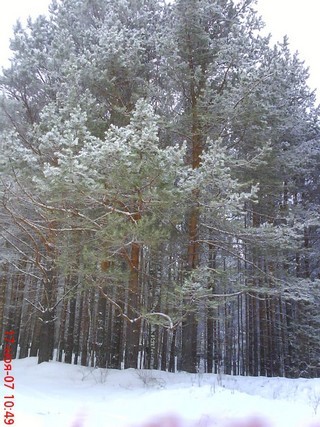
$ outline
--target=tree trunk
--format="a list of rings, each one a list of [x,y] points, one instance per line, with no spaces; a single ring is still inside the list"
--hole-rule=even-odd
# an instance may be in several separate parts
[[[97,311],[97,328],[95,344],[96,360],[96,367],[102,368],[106,368],[107,355],[106,354],[106,318],[107,302],[105,298],[99,293]],[[107,289],[103,291],[107,293]]]
[[[82,366],[88,366],[89,362],[88,352],[89,342],[88,344],[89,337],[90,321],[89,300],[89,295],[90,295],[88,291],[85,291],[83,298],[84,300],[83,314],[83,318],[81,320],[82,328],[81,326],[82,334],[81,355],[81,360],[80,362]]]
[[[4,316],[5,304],[5,299],[6,289],[9,282],[9,266],[6,262],[2,269],[0,281],[0,323],[4,328],[5,326]]]
[[[54,330],[54,312],[48,309],[41,315],[41,325],[39,345],[38,362],[39,364],[43,362],[47,362],[52,359],[53,346]]]
[[[125,368],[137,368],[138,366],[139,345],[140,335],[141,320],[134,320],[138,317],[139,291],[139,275],[140,247],[137,243],[133,243],[131,249],[130,274],[128,296],[128,317],[133,321],[127,324],[126,349]]]
[[[69,302],[69,320],[67,334],[66,346],[65,353],[65,363],[72,363],[72,358],[74,343],[75,322],[76,310],[76,298],[72,297]]]
[[[80,354],[80,350],[81,330],[83,314],[83,310],[84,302],[83,293],[81,293],[79,297],[80,305],[77,322],[76,328],[76,335],[74,341],[75,341],[74,350],[74,364],[77,365],[78,363],[79,358]]]
[[[172,332],[171,346],[170,349],[169,368],[169,372],[175,372],[175,363],[176,345],[176,330],[175,328]]]

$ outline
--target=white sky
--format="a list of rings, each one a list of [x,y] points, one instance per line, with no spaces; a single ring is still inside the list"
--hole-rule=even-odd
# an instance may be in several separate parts
[[[289,37],[289,41],[292,52],[299,50],[300,58],[305,61],[305,65],[309,67],[310,76],[309,85],[312,89],[317,89],[317,95],[320,100],[320,55],[319,51],[320,33],[320,27],[319,23],[320,17],[320,0],[258,0],[258,10],[266,25],[265,31],[272,34],[274,42],[282,39],[286,33]]]
[[[35,17],[41,14],[45,14],[48,10],[48,6],[51,2],[51,0],[1,0],[0,29],[0,65],[5,67],[8,66],[8,58],[10,55],[9,44],[9,40],[13,33],[13,27],[18,19],[20,19],[24,26],[29,15]]]
[[[272,33],[274,37],[273,41],[281,40],[286,33],[288,35],[292,51],[299,50],[301,59],[304,59],[310,68],[310,79],[309,83],[312,88],[318,88],[318,97],[320,97],[320,55],[318,47],[320,40],[320,27],[319,23],[320,15],[320,0],[258,0],[258,10],[266,23],[266,31]],[[0,20],[0,66],[8,66],[9,48],[9,39],[12,34],[12,28],[18,18],[20,18],[24,24],[29,14],[34,17],[42,13],[46,13],[50,0],[2,0]]]

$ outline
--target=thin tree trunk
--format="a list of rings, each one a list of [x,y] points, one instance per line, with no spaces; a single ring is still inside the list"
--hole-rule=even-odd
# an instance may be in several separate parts
[[[89,292],[85,291],[83,298],[84,300],[83,313],[83,317],[81,320],[82,339],[81,350],[81,360],[80,362],[82,366],[88,366],[89,362],[88,352],[89,342],[88,344],[89,336],[90,321],[89,302]]]
[[[0,281],[0,323],[4,328],[5,324],[4,317],[5,301],[6,289],[9,282],[9,265],[6,263],[2,268],[2,273]]]
[[[81,329],[83,314],[83,308],[84,302],[83,293],[81,293],[79,297],[80,305],[77,322],[76,329],[76,333],[74,351],[75,355],[74,356],[74,364],[77,365],[78,363],[79,358],[80,354],[80,347],[81,333]]]
[[[107,359],[106,350],[106,318],[107,302],[105,298],[99,293],[98,299],[97,312],[97,328],[95,344],[96,358],[96,366],[100,368],[105,368]],[[103,292],[108,292],[105,288]]]
[[[66,343],[65,354],[65,363],[72,363],[72,359],[74,343],[75,324],[76,310],[76,298],[72,297],[69,302],[69,318]]]
[[[138,368],[139,343],[140,335],[141,320],[135,320],[138,316],[139,290],[139,271],[140,251],[140,247],[137,243],[133,243],[131,249],[131,259],[128,299],[128,317],[133,321],[127,324],[127,330],[126,355],[125,364],[126,368]]]
[[[170,349],[169,368],[168,367],[169,372],[175,372],[175,365],[176,343],[176,330],[175,328],[172,332],[171,346]]]

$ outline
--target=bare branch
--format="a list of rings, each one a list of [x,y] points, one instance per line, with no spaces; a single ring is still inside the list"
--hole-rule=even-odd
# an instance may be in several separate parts
[[[106,294],[101,286],[98,286],[103,297],[107,299],[115,308],[117,308],[120,313],[121,318],[122,317],[128,322],[132,324],[141,319],[142,317],[141,315],[134,319],[130,319],[124,312],[120,305],[118,304],[111,298]]]
[[[27,302],[38,311],[43,314],[44,313],[44,309],[41,305],[42,304],[38,303],[39,305],[39,306],[36,305],[27,299],[27,298],[23,299]]]
[[[168,320],[169,324],[169,328],[167,329],[173,330],[174,328],[173,322],[170,316],[164,313],[160,312],[150,312],[152,313],[148,313],[143,317],[147,318],[151,316],[158,316],[163,317]]]
[[[79,284],[78,283],[72,287],[66,292],[65,292],[59,300],[54,304],[53,309],[54,309],[65,299],[67,295],[71,293],[73,290],[77,288]]]

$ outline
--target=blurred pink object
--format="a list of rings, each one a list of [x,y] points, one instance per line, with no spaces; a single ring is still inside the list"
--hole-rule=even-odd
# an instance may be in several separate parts
[[[240,420],[229,420],[219,421],[211,419],[208,417],[204,417],[198,421],[194,422],[184,420],[174,415],[166,415],[168,416],[159,417],[149,421],[141,425],[134,424],[130,427],[272,427],[269,423],[257,418],[252,418]],[[72,425],[71,427],[83,427],[83,418],[78,418]],[[312,424],[308,427],[320,427],[320,423],[316,422],[315,424]],[[306,425],[300,427],[307,427]]]
[[[186,421],[173,415],[168,416],[160,417],[150,421],[142,425],[136,425],[133,427],[272,427],[272,425],[266,421],[259,418],[238,419],[228,420],[215,420],[208,417],[203,418],[197,422]],[[309,427],[320,427],[320,422],[315,422],[317,423],[309,425]],[[308,427],[304,425],[303,427]]]
[[[167,417],[162,417],[154,420],[147,423],[140,427],[184,427],[182,420],[179,420],[177,417],[173,416],[165,416]]]
[[[207,417],[195,422],[185,421],[175,416],[172,415],[164,417],[160,417],[146,423],[141,426],[133,426],[136,427],[271,427],[259,419],[254,418],[241,421],[237,420],[218,422]]]

